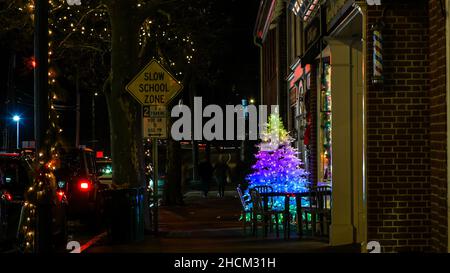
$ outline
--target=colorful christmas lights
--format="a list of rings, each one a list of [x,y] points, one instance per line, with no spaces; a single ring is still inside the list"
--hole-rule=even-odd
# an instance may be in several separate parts
[[[298,151],[290,145],[293,140],[284,128],[280,117],[276,114],[272,114],[269,118],[267,129],[262,138],[263,140],[259,147],[259,151],[256,155],[257,163],[251,168],[255,171],[246,177],[249,182],[249,186],[245,194],[252,188],[256,186],[270,186],[274,192],[287,193],[293,193],[304,192],[308,190],[309,183],[307,178],[309,173],[303,169],[303,163],[298,156]],[[281,209],[284,207],[284,197],[277,197],[272,200],[272,206]]]

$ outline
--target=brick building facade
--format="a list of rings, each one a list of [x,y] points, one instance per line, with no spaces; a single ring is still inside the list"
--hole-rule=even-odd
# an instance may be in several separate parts
[[[449,252],[448,188],[447,121],[449,117],[447,108],[449,47],[448,13],[450,1],[430,0],[409,1],[405,0],[382,1],[381,5],[367,5],[366,1],[331,0],[325,1],[305,0],[293,0],[283,6],[276,0],[262,2],[275,10],[278,5],[277,18],[284,16],[283,24],[278,24],[281,20],[273,20],[274,12],[259,13],[260,17],[271,23],[273,28],[286,28],[286,58],[277,57],[285,63],[287,78],[277,77],[277,81],[288,81],[284,88],[265,88],[262,93],[287,100],[277,101],[287,107],[281,109],[289,128],[299,139],[306,137],[301,120],[308,118],[297,108],[305,102],[312,114],[307,152],[308,167],[313,184],[324,181],[323,134],[324,123],[321,119],[323,105],[320,90],[324,75],[322,67],[324,55],[330,57],[332,94],[332,140],[333,150],[332,154],[333,220],[329,244],[361,243],[363,252],[368,241],[378,241],[385,252],[420,251]],[[383,84],[373,83],[374,67],[373,26],[383,22],[382,34]],[[264,52],[266,37],[263,30],[260,36],[260,46]],[[262,55],[263,81],[267,56]],[[256,25],[255,36],[264,29]],[[350,99],[349,105],[341,96]],[[303,68],[301,77],[298,66]],[[317,31],[313,25],[318,21]],[[306,74],[306,65],[311,72]],[[305,92],[306,81],[309,89]],[[300,149],[303,141],[298,141]],[[352,140],[347,143],[346,136]]]
[[[440,0],[431,0],[428,4],[429,32],[429,76],[430,124],[429,135],[430,143],[430,168],[431,172],[430,177],[430,199],[431,213],[430,217],[431,223],[431,246],[433,250],[443,252],[448,250],[448,202],[448,194],[447,153],[447,115],[446,94],[448,85],[447,61],[449,57],[446,50],[446,44],[448,48],[449,41],[446,38],[446,19],[442,12]],[[447,13],[449,6],[449,1],[447,1]]]
[[[369,85],[367,97],[367,114],[368,202],[368,240],[378,240],[386,251],[417,250],[426,250],[430,243],[430,134],[429,61],[428,50],[429,31],[427,1],[415,1],[414,5],[405,1],[387,6],[371,7],[368,10],[368,25],[375,25],[380,18],[384,21],[383,36],[384,84],[381,86]],[[368,40],[368,74],[373,75],[372,53],[373,49],[372,40]],[[368,38],[372,32],[368,27]]]
[[[268,105],[278,105],[281,117],[285,120],[287,119],[286,112],[286,104],[287,96],[286,92],[281,92],[286,89],[287,83],[285,79],[287,76],[287,62],[286,55],[287,48],[286,44],[287,40],[286,33],[286,22],[284,16],[279,16],[285,12],[285,3],[281,1],[261,1],[260,9],[258,14],[257,23],[255,30],[255,43],[260,47],[261,63],[261,86],[260,103]]]

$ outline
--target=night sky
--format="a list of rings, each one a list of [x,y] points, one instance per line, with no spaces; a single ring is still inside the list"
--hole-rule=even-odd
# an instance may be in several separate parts
[[[259,54],[258,49],[253,43],[253,29],[259,4],[258,0],[233,0],[220,3],[231,20],[232,27],[226,33],[224,48],[229,50],[223,54],[214,54],[215,61],[223,72],[222,85],[209,92],[220,93],[220,96],[211,96],[221,101],[207,101],[211,103],[223,104],[222,98],[226,98],[227,103],[239,104],[242,98],[257,98],[259,87]],[[14,33],[9,35],[8,39],[4,39],[0,44],[0,129],[6,124],[13,135],[11,141],[14,145],[15,123],[11,121],[12,114],[19,113],[23,118],[21,125],[21,140],[33,140],[33,70],[29,64],[29,58],[33,56],[32,37],[24,41],[22,36]],[[109,127],[107,121],[107,111],[104,97],[99,91],[99,95],[96,99],[96,137],[101,141],[97,144],[97,148],[109,154]],[[90,146],[92,133],[91,127],[91,109],[92,99],[90,95],[83,94],[81,98],[81,132],[80,141],[82,145]],[[74,143],[75,129],[75,111],[64,111],[61,126],[64,130],[64,137],[68,143]],[[7,110],[7,85],[8,79],[13,82],[15,99],[9,102],[9,106]],[[13,78],[8,77],[9,60],[12,53],[16,54]],[[67,101],[75,103],[75,90],[70,93],[71,98]],[[21,50],[17,50],[16,43],[24,43]]]

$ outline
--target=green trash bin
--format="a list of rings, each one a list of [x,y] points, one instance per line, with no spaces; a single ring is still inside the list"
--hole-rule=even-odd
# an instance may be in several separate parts
[[[105,213],[107,226],[108,236],[112,243],[123,243],[140,241],[144,239],[144,188],[132,188],[130,189],[109,190],[104,191],[105,209]]]

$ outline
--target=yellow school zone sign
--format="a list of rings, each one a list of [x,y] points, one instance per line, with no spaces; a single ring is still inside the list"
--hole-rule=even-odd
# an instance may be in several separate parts
[[[183,88],[182,84],[175,79],[166,69],[155,60],[153,60],[140,71],[126,87],[126,88],[139,103],[143,105],[150,105],[163,106],[168,104]]]

